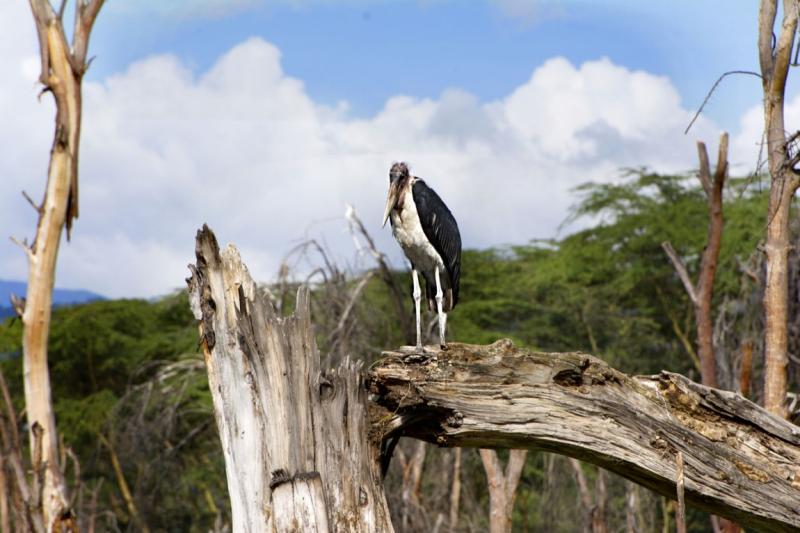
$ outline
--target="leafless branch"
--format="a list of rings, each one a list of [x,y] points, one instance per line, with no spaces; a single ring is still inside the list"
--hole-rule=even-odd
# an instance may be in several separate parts
[[[718,183],[719,188],[721,189],[727,174],[728,166],[728,160],[727,156],[728,152],[729,136],[725,131],[720,137],[720,142],[718,148],[717,164],[715,171],[715,183]]]
[[[698,176],[704,191],[707,197],[711,197],[712,191],[711,176],[709,159],[705,143],[698,141],[697,144],[698,157],[699,161]]]
[[[699,301],[695,288],[683,263],[672,246],[668,241],[662,242],[662,247],[672,262],[675,269],[684,286],[687,293],[693,303],[697,305]]]
[[[10,296],[12,307],[17,315],[17,316],[22,317],[24,314],[25,306],[26,302],[25,298],[20,297],[12,293]]]
[[[369,272],[363,276],[362,276],[355,288],[353,290],[335,329],[329,334],[329,339],[334,339],[342,332],[351,313],[362,291],[374,274],[373,272]]]
[[[86,1],[80,0],[76,6],[74,34],[73,39],[73,56],[75,64],[80,70],[75,72],[81,77],[89,67],[86,61],[89,37],[98,13],[105,0],[88,0]]]
[[[762,76],[754,71],[738,70],[734,70],[723,73],[715,82],[705,97],[701,105],[685,129],[684,134],[688,134],[690,129],[698,118],[707,104],[716,89],[723,79],[729,75],[738,74],[751,75],[762,79]]]
[[[33,259],[33,252],[28,244],[26,238],[21,241],[16,238],[12,236],[9,237],[11,241],[22,249],[25,253],[28,259],[31,260]]]
[[[27,193],[27,192],[23,190],[22,194],[27,201],[37,212],[37,213],[41,214],[42,210],[41,206],[36,204],[33,200]]]
[[[57,17],[59,21],[63,21],[63,16],[66,6],[68,0],[61,0],[61,2],[57,13]],[[81,0],[78,0],[79,4]]]
[[[56,18],[49,0],[30,0],[30,4],[37,29],[37,34],[39,42],[41,69],[39,81],[44,85],[49,86],[48,80],[50,72],[50,65],[49,50],[47,34],[48,25]]]

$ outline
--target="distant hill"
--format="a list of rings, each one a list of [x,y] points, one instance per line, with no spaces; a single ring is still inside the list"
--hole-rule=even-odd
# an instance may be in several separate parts
[[[76,304],[105,299],[104,297],[98,294],[87,290],[79,289],[63,289],[55,288],[53,295],[53,302],[55,306],[59,306]],[[0,319],[14,315],[14,312],[10,305],[10,296],[12,293],[18,296],[25,296],[27,286],[26,282],[14,281],[9,281],[0,279]]]

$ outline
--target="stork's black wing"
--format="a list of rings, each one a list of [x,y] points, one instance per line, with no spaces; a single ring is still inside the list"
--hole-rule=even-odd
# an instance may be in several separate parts
[[[435,191],[425,184],[423,180],[417,179],[413,185],[412,191],[413,197],[423,230],[427,238],[441,257],[450,279],[453,293],[453,308],[458,300],[460,275],[461,241],[459,230],[455,219],[450,211]]]

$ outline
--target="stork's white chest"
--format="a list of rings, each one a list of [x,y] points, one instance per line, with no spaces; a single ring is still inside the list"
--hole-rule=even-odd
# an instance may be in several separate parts
[[[392,222],[393,234],[408,258],[418,270],[432,272],[436,266],[444,273],[444,264],[439,254],[431,244],[424,233],[412,194],[412,187],[409,185],[403,189],[401,200],[403,209],[393,209],[390,215]]]

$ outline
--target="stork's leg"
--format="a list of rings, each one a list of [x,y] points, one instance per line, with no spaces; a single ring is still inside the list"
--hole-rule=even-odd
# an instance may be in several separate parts
[[[421,352],[423,350],[421,338],[421,330],[420,307],[421,293],[417,269],[412,269],[413,285],[413,296],[415,303],[416,329],[416,349]]]
[[[436,298],[439,323],[440,343],[443,347],[445,344],[446,313],[443,312],[443,292],[441,286],[439,267],[437,266],[435,270],[436,292]]]

